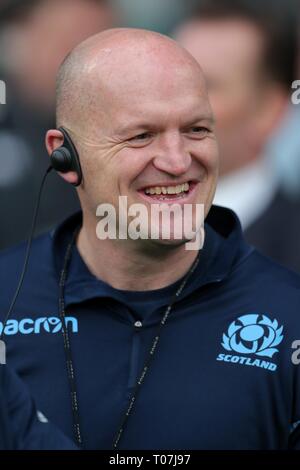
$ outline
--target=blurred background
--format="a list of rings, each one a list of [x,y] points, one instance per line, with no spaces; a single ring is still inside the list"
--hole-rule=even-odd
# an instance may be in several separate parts
[[[0,0],[0,79],[6,83],[6,104],[0,105],[0,249],[6,248],[27,238],[40,181],[48,165],[48,156],[43,142],[47,128],[55,127],[54,113],[56,72],[65,55],[77,44],[90,35],[112,26],[127,26],[145,28],[168,34],[185,46],[201,65],[206,76],[212,105],[217,121],[217,135],[220,143],[221,173],[215,203],[232,208],[239,215],[247,240],[269,256],[300,273],[300,105],[292,104],[292,82],[300,78],[299,32],[300,28],[300,0],[22,0]],[[75,190],[52,172],[48,178],[43,195],[36,234],[47,230],[79,208]]]

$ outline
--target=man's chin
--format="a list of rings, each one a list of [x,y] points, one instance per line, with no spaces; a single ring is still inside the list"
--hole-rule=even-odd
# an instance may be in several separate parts
[[[202,249],[204,244],[205,234],[203,225],[195,234],[195,232],[188,234],[191,236],[178,237],[176,238],[173,234],[167,238],[165,238],[161,235],[157,238],[151,238],[144,241],[146,242],[148,241],[150,245],[155,246],[166,247],[170,247],[170,249],[178,247],[185,246],[185,250],[197,250]]]
[[[162,250],[171,250],[182,247],[187,244],[190,240],[184,239],[166,239],[161,238],[157,239],[152,239],[142,240],[143,242],[144,249],[155,252],[157,250],[158,252]]]
[[[164,246],[181,246],[188,242],[190,240],[182,239],[173,239],[169,238],[171,239],[160,239],[152,240],[153,243],[156,244]]]

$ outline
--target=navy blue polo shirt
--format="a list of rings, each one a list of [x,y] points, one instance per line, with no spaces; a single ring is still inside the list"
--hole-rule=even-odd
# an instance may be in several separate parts
[[[245,243],[237,216],[228,209],[213,206],[205,223],[206,236],[197,267],[171,312],[168,320],[162,331],[157,350],[139,393],[131,416],[119,444],[119,449],[277,449],[300,448],[300,411],[299,368],[292,360],[294,340],[300,339],[300,277],[267,259]],[[83,445],[87,449],[110,449],[121,419],[128,406],[135,383],[140,375],[159,323],[180,281],[163,289],[141,292],[128,292],[115,289],[93,276],[74,246],[65,291],[66,314],[75,371]],[[81,214],[76,214],[53,231],[37,238],[33,244],[27,275],[12,316],[4,330],[8,351],[8,361],[28,384],[40,410],[68,436],[73,437],[70,394],[58,307],[59,279],[65,251],[74,230],[81,222]],[[0,281],[3,288],[0,298],[0,319],[4,318],[17,283],[24,256],[24,245],[3,252],[0,258]]]

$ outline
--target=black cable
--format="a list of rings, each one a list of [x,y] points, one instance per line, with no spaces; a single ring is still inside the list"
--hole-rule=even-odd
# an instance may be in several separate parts
[[[3,340],[4,333],[6,324],[11,315],[12,312],[20,292],[24,279],[27,270],[32,241],[36,225],[37,218],[42,192],[46,178],[52,169],[52,166],[49,166],[44,175],[40,186],[37,200],[35,208],[30,232],[27,244],[27,247],[24,262],[22,272],[20,276],[19,282],[17,287],[13,298],[8,311],[4,319],[3,324],[3,329],[0,338],[0,340]]]

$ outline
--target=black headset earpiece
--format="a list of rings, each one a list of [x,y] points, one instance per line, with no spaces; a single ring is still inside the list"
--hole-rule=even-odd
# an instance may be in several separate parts
[[[78,181],[72,185],[76,186],[80,185],[82,180],[82,172],[78,153],[73,143],[71,138],[68,133],[62,126],[57,129],[62,133],[64,137],[64,141],[62,146],[58,148],[53,151],[50,157],[51,162],[51,166],[58,172],[65,173],[71,171],[75,171],[78,177]]]

